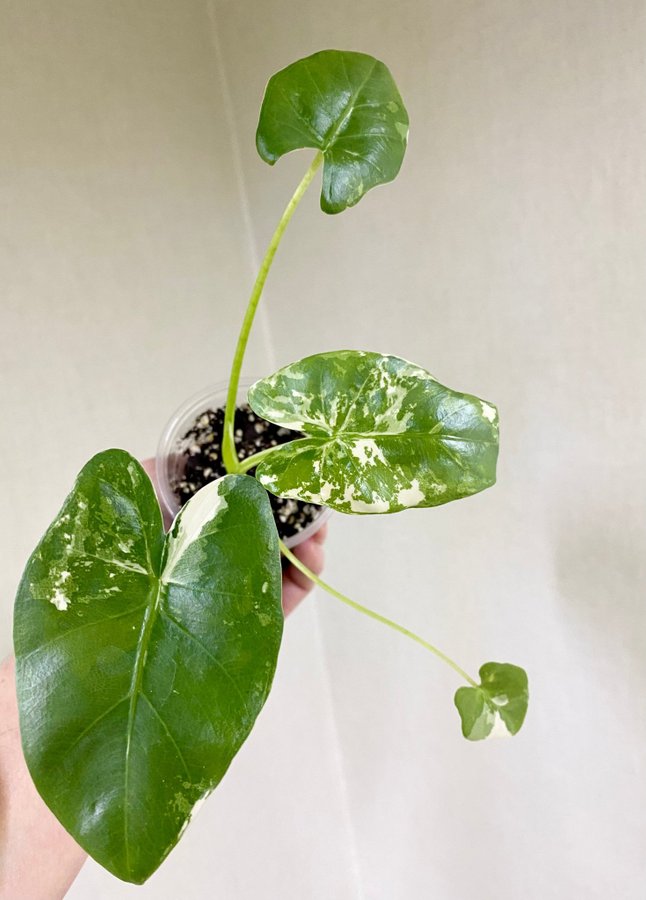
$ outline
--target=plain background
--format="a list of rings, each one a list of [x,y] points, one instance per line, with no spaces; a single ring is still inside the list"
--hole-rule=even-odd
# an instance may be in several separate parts
[[[24,562],[90,454],[113,445],[151,456],[165,421],[186,396],[224,378],[257,260],[311,153],[294,154],[270,170],[254,153],[254,130],[265,81],[272,71],[326,46],[362,50],[387,61],[406,101],[412,122],[409,151],[400,177],[339,217],[321,215],[315,188],[302,204],[277,256],[245,371],[256,376],[312,352],[351,347],[396,353],[429,368],[442,382],[495,401],[501,412],[502,457],[496,489],[446,507],[389,517],[333,518],[326,571],[330,583],[426,635],[475,673],[485,660],[518,662],[529,671],[532,699],[526,726],[516,740],[473,745],[462,740],[453,704],[456,677],[415,645],[317,594],[290,619],[274,691],[252,737],[175,852],[144,888],[124,886],[90,862],[68,895],[73,898],[199,898],[311,900],[518,900],[641,900],[645,884],[644,687],[645,465],[646,5],[640,0],[403,0],[399,2],[186,0],[0,0],[0,282],[1,550],[0,653],[10,652],[11,603]]]

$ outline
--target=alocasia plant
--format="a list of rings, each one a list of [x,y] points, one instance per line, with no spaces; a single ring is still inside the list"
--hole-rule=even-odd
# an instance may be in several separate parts
[[[454,695],[464,734],[470,741],[519,731],[529,703],[525,671],[509,664],[487,663],[480,668],[480,684],[437,648],[411,631],[335,590],[311,572],[279,540],[266,493],[320,503],[347,514],[381,514],[440,505],[478,492],[494,484],[498,446],[498,415],[494,405],[443,386],[423,368],[393,355],[347,350],[320,354],[297,361],[252,386],[248,401],[257,415],[302,434],[295,440],[239,461],[235,448],[233,422],[241,368],[254,316],[274,254],[297,204],[322,164],[321,209],[335,214],[357,203],[371,187],[393,180],[401,166],[407,143],[408,115],[388,68],[368,55],[329,50],[298,61],[270,78],[262,105],[256,140],[260,156],[271,165],[292,149],[313,148],[316,154],[276,227],[254,285],[236,347],[228,391],[222,452],[228,474],[203,488],[183,507],[166,535],[152,485],[138,462],[123,450],[109,450],[88,461],[58,515],[28,561],[17,595],[14,628],[20,720],[25,758],[38,791],[69,832],[100,863],[121,879],[141,884],[154,871],[177,842],[196,805],[217,785],[252,727],[270,690],[282,634],[280,553],[333,596],[413,639],[451,666],[467,684]]]

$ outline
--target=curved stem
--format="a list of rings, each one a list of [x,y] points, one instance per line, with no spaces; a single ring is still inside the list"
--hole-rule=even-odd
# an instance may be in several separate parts
[[[278,449],[282,445],[278,444],[278,445],[267,448],[238,461],[237,468],[237,472],[241,474],[248,472],[251,469],[255,467],[267,457]]]
[[[318,586],[337,599],[359,612],[386,625],[418,643],[448,665],[462,678],[473,687],[478,687],[477,683],[456,663],[439,649],[410,630],[388,618],[354,601],[330,586],[304,565],[281,541],[280,548],[284,556],[297,568]]]
[[[284,232],[297,206],[312,180],[323,160],[323,153],[319,150],[286,207],[270,241],[252,290],[238,339],[229,380],[222,447],[224,465],[228,472],[240,472],[239,463],[235,448],[234,433],[234,422],[237,394],[241,369],[248,340],[255,314],[270,267]]]

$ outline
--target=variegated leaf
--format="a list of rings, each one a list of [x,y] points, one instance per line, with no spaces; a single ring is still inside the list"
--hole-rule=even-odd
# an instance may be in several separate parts
[[[307,435],[275,449],[259,464],[256,474],[262,485],[275,494],[323,504],[345,513],[391,513],[414,507],[432,507],[479,492],[494,483],[498,448],[498,417],[495,407],[473,396],[453,391],[437,382],[427,371],[398,357],[362,351],[337,351],[307,357],[254,384],[249,392],[249,402],[257,414],[281,426],[303,432]]]
[[[337,213],[357,203],[370,188],[394,179],[399,171],[406,148],[409,120],[401,97],[387,66],[368,55],[350,51],[325,50],[295,62],[273,76],[268,83],[262,105],[256,138],[257,148],[261,158],[272,165],[283,155],[298,148],[311,147],[322,151],[324,159],[321,207],[326,213]]]
[[[492,737],[507,737],[515,735],[521,728],[527,712],[529,696],[527,675],[523,669],[514,665],[489,662],[480,667],[480,687],[462,687],[457,690],[454,701],[460,715],[463,735],[469,740],[476,741]]]
[[[282,633],[281,576],[277,535],[266,492],[249,476],[229,475],[204,487],[186,504],[166,538],[152,484],[140,465],[126,452],[112,449],[93,458],[80,473],[72,493],[29,560],[16,599],[14,632],[20,721],[25,759],[41,797],[79,844],[101,864],[123,880],[141,883],[153,872],[176,843],[197,804],[217,785],[252,727],[270,689]]]

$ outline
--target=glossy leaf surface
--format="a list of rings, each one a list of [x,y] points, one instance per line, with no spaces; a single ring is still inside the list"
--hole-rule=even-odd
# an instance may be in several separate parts
[[[18,693],[23,747],[30,772],[42,797],[69,832],[100,863],[123,880],[142,882],[153,872],[176,843],[196,804],[216,786],[252,727],[270,689],[282,632],[281,577],[277,537],[266,492],[249,476],[227,476],[205,487],[183,508],[166,538],[152,484],[139,464],[125,452],[112,449],[93,458],[84,468],[62,509],[28,562],[17,596],[15,618]]]
[[[398,357],[360,351],[339,351],[307,357],[254,384],[249,391],[249,402],[256,413],[280,426],[304,432],[307,436],[277,448],[259,464],[256,474],[262,485],[275,494],[323,504],[345,513],[391,513],[414,507],[433,507],[480,491],[494,484],[498,447],[498,418],[496,408],[473,396],[452,391],[435,380],[427,371]]]
[[[394,179],[399,171],[406,148],[409,122],[408,115],[392,76],[384,64],[366,54],[327,49],[297,61],[274,75],[268,83],[262,105],[256,138],[257,148],[261,158],[272,165],[284,154],[299,148],[310,147],[324,152],[324,162],[321,207],[326,213],[337,213],[357,203],[369,189]]]
[[[481,682],[479,687],[462,687],[457,690],[454,701],[461,719],[463,735],[469,740],[476,741],[492,737],[507,737],[515,735],[520,729],[524,721],[528,706],[529,695],[527,675],[523,669],[514,665],[490,662],[483,665],[479,671]]]

